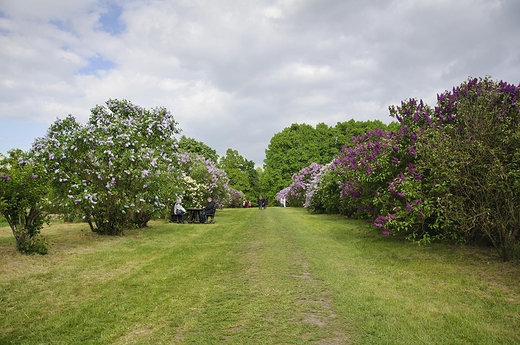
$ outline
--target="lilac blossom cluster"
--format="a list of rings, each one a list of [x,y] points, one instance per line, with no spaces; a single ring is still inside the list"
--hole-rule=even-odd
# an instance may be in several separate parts
[[[306,202],[307,192],[312,181],[314,181],[321,170],[322,165],[315,163],[311,163],[310,165],[300,170],[297,174],[293,174],[292,178],[292,182],[290,186],[277,193],[276,199],[279,203],[282,198],[285,198],[288,205],[297,206],[304,206]]]
[[[217,167],[213,161],[206,159],[202,156],[189,153],[174,153],[172,156],[173,165],[186,176],[188,176],[195,181],[200,186],[201,200],[197,199],[186,190],[186,186],[181,186],[180,196],[185,199],[202,205],[207,196],[213,198],[218,204],[223,205],[229,201],[229,197],[230,187],[228,186],[229,180],[224,170]]]
[[[384,235],[400,232],[407,233],[412,240],[424,241],[445,236],[450,221],[439,204],[445,199],[445,181],[428,165],[430,152],[436,148],[436,140],[442,140],[450,135],[458,136],[463,133],[465,124],[458,115],[464,100],[470,99],[469,104],[483,93],[494,91],[497,96],[489,100],[486,106],[493,110],[490,114],[497,122],[508,117],[507,124],[515,126],[511,119],[518,118],[520,87],[501,82],[494,83],[486,79],[470,79],[459,87],[438,95],[437,104],[434,108],[428,106],[421,100],[411,99],[402,102],[400,106],[393,106],[389,108],[390,113],[400,124],[399,130],[394,133],[380,130],[370,131],[363,135],[353,138],[353,145],[349,147],[345,146],[326,169],[316,169],[311,165],[293,176],[292,184],[278,193],[277,199],[283,198],[300,197],[303,189],[307,190],[304,206],[312,209],[363,217],[371,219],[375,227],[381,230]],[[312,173],[312,179],[304,179]]]

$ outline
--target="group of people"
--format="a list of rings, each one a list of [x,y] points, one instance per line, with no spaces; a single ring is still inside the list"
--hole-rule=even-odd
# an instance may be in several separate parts
[[[263,198],[262,196],[259,196],[258,201],[258,205],[259,209],[263,209],[267,208],[267,198]],[[245,200],[242,203],[242,208],[249,208],[253,206],[251,201]]]
[[[174,222],[176,221],[179,223],[184,224],[185,216],[187,212],[185,208],[183,207],[181,198],[177,198],[176,202],[170,213],[170,222]],[[215,203],[210,196],[207,200],[207,203],[202,212],[200,216],[200,223],[206,223],[207,217],[211,215],[214,216],[214,212],[216,207]]]

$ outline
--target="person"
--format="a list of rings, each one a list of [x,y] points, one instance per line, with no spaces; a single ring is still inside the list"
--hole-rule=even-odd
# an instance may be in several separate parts
[[[260,196],[259,195],[258,204],[259,209],[263,209],[263,198],[264,197]]]
[[[252,206],[252,202],[250,201],[248,201],[248,207],[250,208]]]
[[[176,222],[184,224],[184,219],[186,212],[186,211],[182,205],[182,200],[179,198],[178,198],[175,204],[173,212],[174,212],[174,214],[181,217],[181,218],[180,222],[179,220]]]
[[[215,203],[210,196],[207,200],[207,203],[201,215],[201,223],[206,223],[206,215],[213,215],[213,214],[215,207]]]

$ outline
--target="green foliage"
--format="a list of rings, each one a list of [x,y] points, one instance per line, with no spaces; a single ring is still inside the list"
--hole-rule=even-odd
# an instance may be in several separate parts
[[[237,150],[228,149],[225,156],[221,157],[219,163],[219,167],[225,171],[227,176],[229,179],[229,185],[237,191],[241,191],[247,200],[254,200],[259,194],[259,176],[254,166],[254,162],[246,159],[241,156]]]
[[[18,251],[29,254],[34,253],[43,254],[47,254],[48,249],[46,240],[40,235],[40,231],[46,219],[42,211],[43,206],[48,190],[48,183],[43,166],[35,161],[30,153],[26,153],[20,150],[11,150],[8,157],[0,156],[0,211],[9,224],[16,242]]]
[[[218,155],[216,151],[202,142],[200,142],[192,138],[187,137],[183,135],[179,139],[177,151],[180,153],[189,153],[201,156],[212,161],[215,165],[218,161]]]
[[[290,185],[292,176],[312,163],[323,165],[330,163],[345,145],[352,146],[352,137],[363,134],[368,130],[377,129],[387,129],[386,125],[379,120],[371,121],[356,121],[352,119],[346,122],[339,122],[333,127],[320,123],[314,128],[307,124],[293,124],[273,136],[266,151],[265,168],[261,184],[261,189],[272,201],[277,193]]]
[[[429,159],[421,160],[420,170],[427,171],[443,186],[438,203],[443,212],[443,216],[451,220],[457,227],[458,234],[470,242],[477,242],[487,239],[496,249],[505,262],[518,255],[516,248],[519,242],[520,216],[520,169],[520,88],[500,82],[485,79],[470,79],[451,91],[439,96],[439,109],[443,110],[448,109],[453,120],[439,131],[433,128],[428,130],[421,141],[420,152]],[[438,116],[445,115],[439,111]]]

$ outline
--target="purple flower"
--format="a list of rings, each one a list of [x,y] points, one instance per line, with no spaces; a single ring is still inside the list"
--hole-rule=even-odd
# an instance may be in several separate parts
[[[1,178],[7,181],[10,180],[9,176],[7,174],[3,173],[0,175],[0,179]]]

